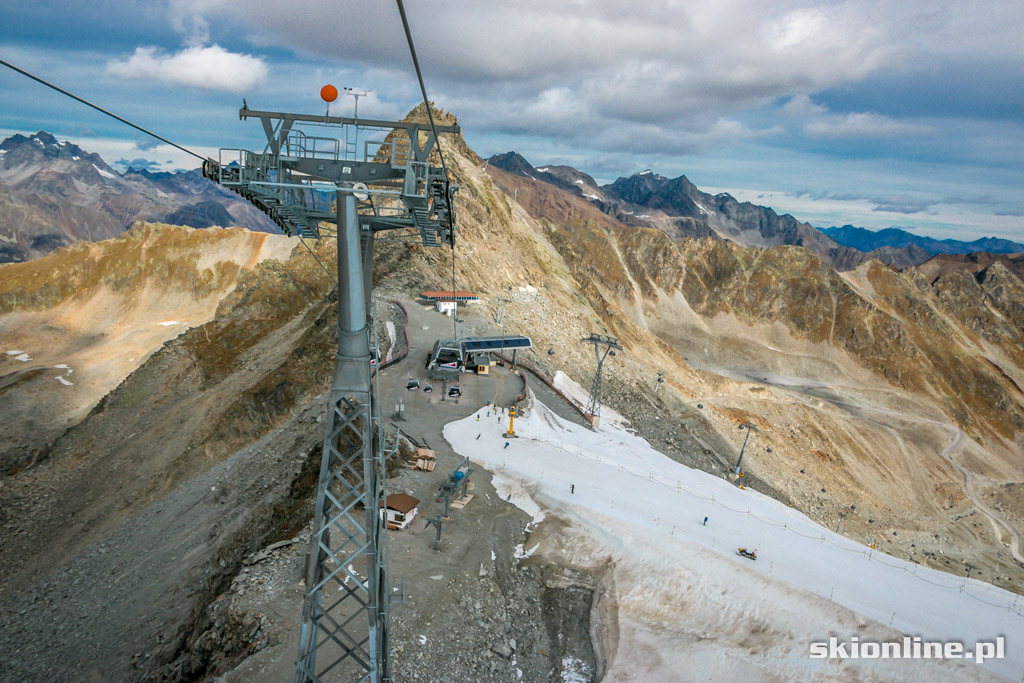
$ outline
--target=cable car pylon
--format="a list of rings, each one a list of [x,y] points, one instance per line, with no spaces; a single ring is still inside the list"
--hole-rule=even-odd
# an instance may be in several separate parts
[[[383,458],[381,452],[379,402],[371,386],[370,308],[374,238],[381,231],[404,230],[426,246],[454,245],[455,221],[452,200],[455,190],[443,168],[431,166],[428,159],[440,133],[459,133],[458,125],[437,126],[412,120],[390,121],[251,110],[244,103],[239,118],[260,120],[268,142],[262,152],[222,148],[219,159],[204,162],[203,175],[240,194],[269,215],[287,234],[320,239],[321,222],[337,225],[338,347],[328,407],[306,576],[295,683],[331,681],[390,681],[389,618],[392,589],[389,585],[384,524],[378,512],[385,495]],[[361,149],[351,150],[343,145],[348,126],[360,130]],[[305,125],[316,126],[317,136],[304,132]],[[324,137],[323,129],[338,131],[334,137]]]

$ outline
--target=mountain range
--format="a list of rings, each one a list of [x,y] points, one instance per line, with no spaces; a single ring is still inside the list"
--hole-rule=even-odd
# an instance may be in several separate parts
[[[625,225],[656,227],[675,239],[683,237],[727,239],[746,246],[767,247],[785,244],[803,246],[823,257],[839,270],[849,270],[870,258],[898,267],[921,264],[935,254],[965,254],[979,252],[1002,254],[1024,252],[1024,244],[990,236],[969,242],[950,239],[940,240],[894,228],[873,231],[848,225],[842,227],[815,228],[788,215],[779,215],[770,208],[738,201],[727,193],[712,195],[701,191],[684,176],[668,178],[646,170],[601,186],[590,176],[569,166],[557,165],[534,167],[516,151],[491,156],[486,163],[514,175],[546,183],[587,201],[604,214]]]
[[[668,178],[648,170],[620,178],[602,187],[589,175],[567,166],[547,166],[536,168],[515,151],[489,157],[487,164],[515,176],[544,183],[585,201],[598,211],[622,225],[657,227],[675,240],[686,237],[724,239],[746,246],[762,248],[783,245],[801,246],[817,254],[839,270],[849,270],[871,258],[898,268],[925,262],[932,254],[915,245],[882,245],[866,252],[841,244],[822,232],[788,214],[779,216],[773,209],[737,200],[727,193],[712,195],[701,191],[684,176]],[[565,209],[565,198],[550,203]],[[556,210],[550,218],[564,218],[566,214]]]
[[[58,140],[44,130],[31,136],[15,135],[0,142],[0,262],[24,261],[77,241],[96,241],[120,235],[137,220],[160,221],[200,228],[216,225],[246,227],[255,231],[279,233],[279,229],[263,214],[247,202],[202,177],[198,170],[173,173],[156,173],[129,168],[123,175],[110,167],[99,155],[87,152],[75,144]]]
[[[964,254],[982,252],[994,254],[1008,254],[1024,252],[1024,244],[995,237],[985,237],[969,242],[950,239],[938,240],[930,237],[914,234],[899,228],[890,228],[874,231],[849,225],[840,227],[820,228],[822,232],[840,244],[865,252],[884,247],[902,248],[912,246],[920,247],[930,254]]]

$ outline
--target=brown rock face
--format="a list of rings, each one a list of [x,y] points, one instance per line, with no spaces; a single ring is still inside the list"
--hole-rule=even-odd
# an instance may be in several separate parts
[[[92,407],[166,341],[213,317],[220,301],[235,289],[240,278],[266,259],[286,259],[295,244],[284,237],[236,229],[199,231],[181,227],[140,223],[121,238],[95,243],[81,242],[32,261],[0,266],[0,335],[6,348],[0,349],[0,410],[9,418],[2,427],[5,436],[0,441],[0,473],[20,468],[32,454],[85,416]],[[24,361],[3,352],[13,350],[25,351]],[[275,300],[287,294],[276,292]]]

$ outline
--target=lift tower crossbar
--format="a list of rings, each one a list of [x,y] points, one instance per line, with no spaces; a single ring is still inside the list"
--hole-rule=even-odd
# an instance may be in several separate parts
[[[203,175],[240,194],[269,215],[287,234],[318,239],[328,222],[337,226],[338,350],[327,415],[306,576],[299,650],[296,665],[295,683],[318,683],[337,680],[379,683],[391,680],[389,653],[389,589],[384,524],[379,513],[385,495],[379,404],[372,391],[369,310],[371,291],[374,235],[383,230],[405,229],[428,246],[454,245],[455,220],[452,199],[455,189],[442,169],[430,165],[429,156],[437,141],[428,124],[408,120],[400,122],[250,110],[244,103],[239,118],[260,120],[267,140],[263,151],[221,150],[219,160],[207,160]],[[342,143],[350,126],[360,131],[361,147],[352,151]],[[303,124],[334,133],[333,137],[307,135]],[[458,125],[436,126],[438,133],[459,133]]]
[[[599,425],[602,385],[602,375],[603,363],[610,353],[614,356],[614,350],[622,351],[623,349],[616,338],[592,333],[588,337],[581,339],[582,343],[593,344],[597,363],[596,373],[592,384],[589,401],[585,411],[585,417],[595,428]]]

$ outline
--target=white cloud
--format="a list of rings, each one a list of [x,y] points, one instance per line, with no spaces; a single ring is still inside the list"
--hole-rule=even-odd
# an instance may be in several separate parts
[[[898,121],[891,118],[870,112],[862,113],[853,112],[845,115],[828,117],[818,121],[811,122],[804,126],[804,133],[812,137],[831,138],[880,138],[936,135],[937,131],[932,126]]]
[[[806,94],[796,94],[780,107],[781,114],[804,122],[803,133],[811,137],[836,139],[841,138],[876,138],[922,136],[937,136],[937,129],[927,125],[900,121],[873,112],[852,112],[844,114],[832,114],[827,107],[816,103]]]
[[[159,53],[155,47],[138,47],[128,60],[108,62],[107,72],[112,75],[126,78],[155,80],[212,90],[222,90],[237,93],[242,93],[251,90],[264,82],[268,75],[268,69],[262,58],[245,54],[232,53],[217,45],[207,47],[193,46],[172,54]]]
[[[828,114],[828,109],[822,105],[814,103],[808,95],[804,94],[797,94],[790,98],[781,108],[781,112],[787,116],[795,118],[804,118],[812,116],[823,116]]]
[[[452,0],[442,13],[426,5],[409,7],[409,18],[431,97],[442,106],[450,106],[466,120],[478,123],[496,106],[539,117],[543,128],[553,105],[563,106],[561,131],[568,127],[591,128],[591,135],[603,136],[624,121],[666,127],[675,133],[702,135],[736,112],[755,108],[795,92],[809,92],[863,78],[898,61],[904,45],[879,8],[844,2],[808,8],[803,0],[764,3],[756,0],[684,0],[649,2],[627,7],[617,0],[591,0],[569,3],[529,0],[513,3],[482,3],[471,0]],[[387,3],[368,3],[346,13],[346,39],[338,40],[335,23],[323,19],[339,10],[328,0],[299,0],[284,4],[271,0],[172,0],[177,23],[185,32],[197,17],[229,19],[249,26],[264,44],[285,45],[302,53],[411,74],[411,63],[395,6]],[[534,119],[522,119],[520,129],[536,129]],[[458,99],[460,106],[437,96],[441,91]]]

